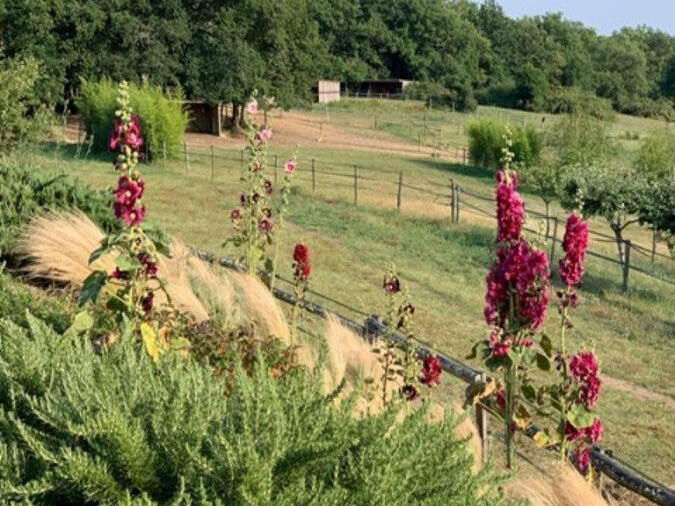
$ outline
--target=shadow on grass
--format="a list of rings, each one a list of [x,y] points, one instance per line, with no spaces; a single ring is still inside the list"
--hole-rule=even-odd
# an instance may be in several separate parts
[[[74,161],[76,160],[83,161],[110,162],[112,158],[112,153],[108,152],[97,151],[93,149],[88,152],[88,145],[69,144],[53,142],[44,142],[34,146],[35,151],[41,154],[49,156],[53,156],[57,154],[63,159],[69,161]]]
[[[494,173],[484,168],[468,165],[458,164],[436,159],[420,158],[415,158],[410,160],[412,164],[416,164],[434,170],[448,172],[463,176],[473,178],[482,181],[492,183],[494,179]]]

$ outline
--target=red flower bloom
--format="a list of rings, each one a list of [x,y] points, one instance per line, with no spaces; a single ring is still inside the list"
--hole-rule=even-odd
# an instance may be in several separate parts
[[[573,460],[576,466],[580,473],[585,474],[589,467],[591,459],[590,458],[590,448],[584,446],[580,446],[575,449],[573,456]]]
[[[265,233],[269,233],[272,230],[273,226],[272,222],[269,220],[265,218],[264,218],[259,221],[259,230]]]
[[[442,367],[440,358],[429,355],[424,358],[421,374],[420,382],[425,385],[430,387],[439,384],[442,371]]]
[[[564,430],[565,438],[566,436],[567,441],[572,442],[582,439],[585,435],[585,429],[578,429],[568,422],[566,422]]]
[[[590,427],[586,428],[586,434],[588,437],[591,444],[597,443],[601,438],[604,431],[603,425],[599,418],[596,418],[594,422]]]
[[[583,221],[578,214],[574,213],[567,218],[566,228],[562,246],[565,253],[565,257],[559,261],[559,269],[560,275],[564,282],[569,286],[573,286],[580,282],[584,273],[584,263],[589,234],[587,222]]]
[[[233,209],[231,212],[230,217],[232,221],[235,221],[240,219],[241,215],[241,211],[238,209]]]
[[[305,280],[309,279],[312,269],[309,256],[309,250],[307,246],[299,242],[294,248],[293,257],[295,263],[294,270],[295,277]]]
[[[489,345],[492,351],[493,356],[497,357],[506,356],[509,352],[512,345],[512,338],[509,336],[504,337],[506,338],[501,339],[493,333],[489,339]]]
[[[571,357],[569,363],[570,371],[576,379],[581,380],[585,379],[590,376],[595,376],[598,372],[598,364],[597,359],[594,353],[590,351],[584,351]]]
[[[392,278],[384,280],[383,284],[383,288],[387,294],[394,294],[400,292],[400,280],[396,277],[392,277]]]
[[[118,219],[122,219],[127,226],[136,226],[142,223],[145,219],[147,213],[145,206],[125,206],[115,201],[114,206],[115,215]]]
[[[153,308],[154,304],[154,292],[148,292],[146,296],[141,300],[141,304],[144,311],[147,314],[151,312]]]
[[[112,274],[113,279],[117,279],[124,280],[129,279],[129,272],[127,271],[123,271],[116,267]]]
[[[597,402],[601,389],[601,383],[600,379],[596,376],[589,376],[582,385],[580,391],[581,397],[581,401],[585,404],[588,409],[593,409]]]
[[[500,389],[496,394],[496,403],[500,409],[505,409],[506,405],[506,400],[505,393],[504,389]]]
[[[138,152],[144,141],[141,133],[140,120],[137,115],[132,115],[130,123],[126,129],[120,120],[116,119],[113,125],[113,129],[110,135],[109,142],[109,147],[111,151],[121,150],[123,146],[128,146],[133,151]]]

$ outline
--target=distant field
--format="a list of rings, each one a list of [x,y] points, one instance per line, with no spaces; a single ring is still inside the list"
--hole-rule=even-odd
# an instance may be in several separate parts
[[[321,143],[304,141],[300,149],[300,166],[282,250],[289,252],[296,241],[307,241],[314,253],[316,272],[311,286],[368,314],[381,312],[381,275],[391,260],[397,264],[418,305],[417,328],[421,339],[452,356],[463,358],[476,338],[488,332],[482,317],[485,272],[491,260],[494,237],[494,220],[464,211],[459,225],[450,225],[446,198],[450,177],[469,190],[489,195],[494,190],[491,176],[480,169],[459,165],[423,154],[387,153],[370,149],[323,148]],[[675,286],[638,274],[631,274],[631,291],[624,296],[620,291],[621,274],[617,266],[590,259],[582,294],[584,302],[575,316],[574,338],[580,346],[597,347],[605,373],[628,383],[629,391],[608,388],[599,410],[608,425],[604,445],[645,472],[672,485],[675,481],[675,445],[671,436],[675,429],[675,412],[665,405],[675,397],[671,360],[672,344],[675,333]],[[241,140],[227,139],[219,143],[214,165],[215,181],[211,181],[211,160],[208,147],[213,137],[189,138],[202,149],[192,152],[189,172],[183,160],[142,167],[148,184],[147,197],[151,220],[192,245],[217,252],[230,231],[229,210],[238,199]],[[73,147],[48,147],[36,153],[36,160],[46,168],[64,170],[100,188],[113,184],[114,175],[106,159],[75,160]],[[280,118],[271,149],[282,161],[294,148]],[[405,188],[401,214],[395,210],[399,170],[409,185],[438,189],[439,196]],[[406,140],[375,129],[363,133],[379,142],[405,146]],[[359,208],[353,208],[353,165],[360,167]],[[635,227],[628,237],[648,244],[651,236]],[[339,112],[329,111],[331,124],[349,133],[353,126],[340,126]],[[318,107],[313,112],[293,113],[314,122],[323,113]],[[317,166],[316,190],[312,191],[311,158]],[[612,244],[594,244],[590,246],[613,255]],[[655,399],[643,399],[641,387],[657,394]],[[536,196],[526,195],[528,208],[538,206]],[[385,109],[406,106],[415,104],[383,104]],[[552,307],[549,331],[555,326],[555,311]],[[329,302],[317,300],[345,313],[350,312]],[[410,114],[425,114],[414,108]],[[290,275],[290,260],[284,268]],[[667,262],[660,269],[672,269]]]

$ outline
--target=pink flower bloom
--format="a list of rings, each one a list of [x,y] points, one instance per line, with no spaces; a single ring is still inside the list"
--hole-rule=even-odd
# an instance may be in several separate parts
[[[268,128],[261,130],[256,134],[256,138],[259,142],[264,143],[268,141],[272,138],[272,130]]]
[[[604,431],[603,425],[599,418],[596,418],[594,422],[590,427],[586,428],[586,434],[588,437],[591,444],[597,443],[601,438]]]
[[[579,380],[583,380],[590,376],[595,376],[598,372],[598,364],[597,359],[594,353],[590,351],[583,351],[571,357],[569,363],[570,371],[575,378]]]
[[[581,401],[585,404],[588,409],[593,409],[597,403],[601,389],[601,382],[598,377],[593,375],[588,377],[582,385],[580,391],[581,397]]]
[[[387,294],[394,294],[399,292],[401,288],[399,279],[396,277],[392,277],[392,278],[384,280],[383,284],[383,288]]]
[[[122,219],[127,226],[136,226],[142,223],[145,219],[147,213],[145,206],[126,206],[115,201],[114,206],[115,215],[118,219]]]
[[[562,247],[565,252],[565,257],[559,261],[559,266],[560,276],[567,285],[572,286],[579,283],[584,273],[584,263],[589,234],[587,222],[583,221],[578,214],[572,213],[568,218]]]
[[[496,191],[497,213],[497,220],[498,224],[497,239],[497,243],[506,243],[516,241],[520,238],[521,230],[525,215],[524,208],[524,202],[522,198],[516,190],[518,183],[517,174],[511,171],[511,180],[506,176],[502,170],[497,173],[498,186]]]
[[[231,212],[230,217],[232,221],[236,221],[240,219],[241,217],[241,211],[238,209],[233,209]]]
[[[258,111],[258,104],[257,102],[254,98],[253,100],[249,102],[246,106],[246,112],[250,114],[256,114]]]
[[[133,206],[138,199],[142,198],[144,190],[145,184],[143,180],[134,181],[124,174],[118,181],[118,186],[115,192],[115,198],[116,202],[124,206]]]
[[[575,449],[573,456],[573,459],[580,473],[585,474],[589,467],[591,459],[590,458],[590,448],[582,446],[580,446]]]
[[[110,150],[115,151],[122,148],[124,145],[128,146],[134,151],[139,151],[140,147],[145,142],[141,135],[140,118],[136,115],[132,115],[127,129],[118,118],[113,124],[113,129],[110,135],[109,142],[109,146]]]
[[[512,338],[509,336],[504,337],[506,338],[500,339],[495,334],[491,334],[489,341],[489,345],[492,351],[493,356],[498,357],[504,356],[508,355],[512,345]]]
[[[127,271],[123,271],[116,267],[111,276],[115,279],[124,280],[129,279],[129,272]]]
[[[422,371],[421,372],[420,382],[425,385],[430,387],[439,384],[442,371],[442,366],[439,358],[429,355],[424,358]]]
[[[307,246],[301,243],[297,243],[293,251],[294,269],[294,273],[295,277],[304,280],[309,279],[312,271],[309,255],[309,250]]]
[[[506,405],[506,400],[505,393],[504,389],[500,389],[496,394],[496,403],[499,408],[504,409],[505,409]]]
[[[291,175],[295,173],[296,167],[296,162],[293,160],[287,160],[284,165],[284,170],[287,174]]]
[[[271,231],[273,227],[272,223],[269,219],[264,218],[259,221],[259,227],[260,231],[267,233]]]

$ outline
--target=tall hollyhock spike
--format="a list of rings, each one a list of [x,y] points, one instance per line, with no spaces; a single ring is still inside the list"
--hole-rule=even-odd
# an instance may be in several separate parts
[[[567,218],[565,233],[562,246],[565,253],[565,257],[559,261],[559,268],[560,276],[568,286],[574,286],[580,282],[584,273],[584,264],[589,235],[588,223],[583,220],[578,214],[573,213]]]

